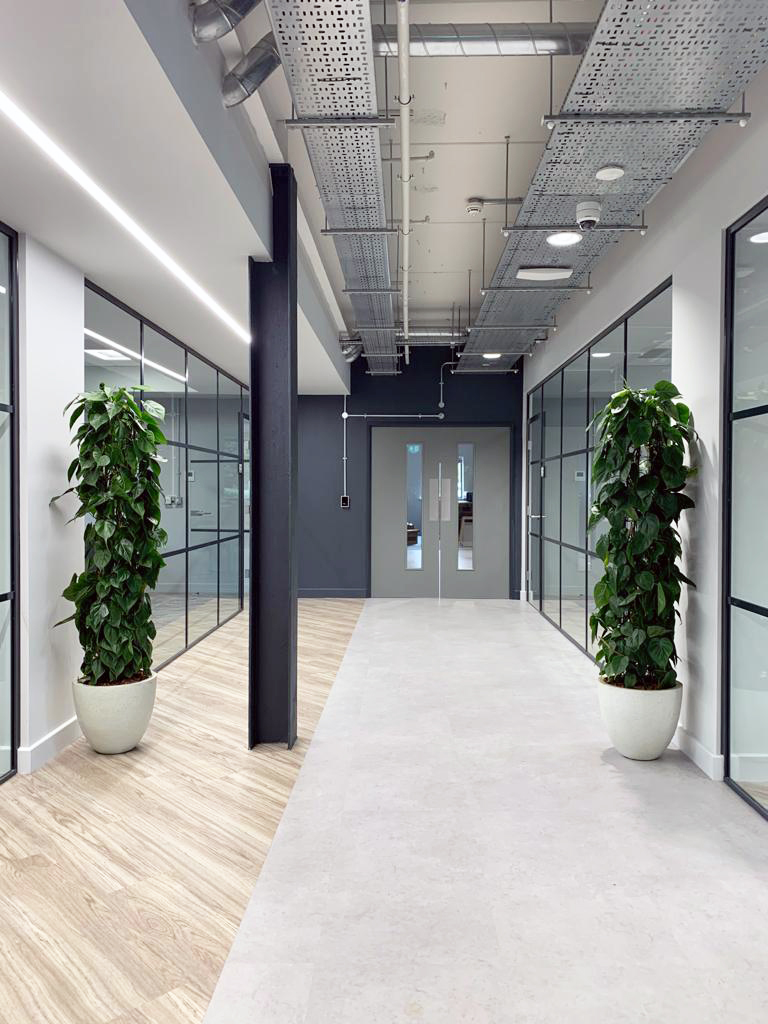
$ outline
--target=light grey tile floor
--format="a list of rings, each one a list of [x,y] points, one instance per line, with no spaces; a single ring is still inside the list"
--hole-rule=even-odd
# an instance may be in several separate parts
[[[528,606],[520,602],[478,601],[375,600],[367,602],[207,1014],[205,1024],[465,1024],[754,1024],[768,1020],[768,825],[722,784],[711,782],[677,750],[650,764],[627,761],[609,747],[597,713],[594,666]]]

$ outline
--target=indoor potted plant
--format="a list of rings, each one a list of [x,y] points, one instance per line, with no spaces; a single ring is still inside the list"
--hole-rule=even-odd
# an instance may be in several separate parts
[[[80,503],[74,518],[85,518],[85,571],[75,575],[62,595],[75,604],[75,613],[63,622],[75,621],[83,653],[80,679],[73,682],[74,702],[80,727],[93,748],[100,753],[120,753],[134,748],[141,739],[150,720],[156,692],[156,675],[152,671],[152,641],[155,635],[149,592],[154,588],[164,562],[158,550],[167,538],[159,525],[161,512],[160,462],[156,447],[166,441],[157,421],[164,419],[164,408],[151,400],[139,405],[129,389],[101,384],[97,391],[81,394],[71,404],[70,428],[83,417],[74,439],[79,451],[68,470],[68,480],[75,483],[65,493],[75,492]]]
[[[590,528],[604,520],[608,528],[594,548],[604,564],[604,575],[594,589],[595,610],[589,619],[593,641],[597,639],[596,659],[601,671],[599,691],[602,718],[615,748],[626,757],[648,761],[662,755],[676,731],[683,689],[676,676],[675,619],[682,582],[691,583],[678,567],[681,549],[677,525],[681,512],[695,504],[683,490],[693,470],[686,463],[686,446],[694,436],[689,408],[678,399],[678,389],[666,380],[649,389],[625,389],[615,394],[594,419],[597,445],[592,476],[597,495],[590,515]]]

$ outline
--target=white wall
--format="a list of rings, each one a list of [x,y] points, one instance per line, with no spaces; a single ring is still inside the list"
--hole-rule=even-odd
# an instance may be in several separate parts
[[[21,236],[19,250],[20,360],[19,364],[20,498],[21,731],[18,770],[31,772],[80,735],[72,707],[71,683],[79,674],[81,652],[73,623],[51,629],[55,622],[71,614],[72,605],[59,596],[75,572],[83,570],[83,545],[81,524],[66,524],[76,506],[72,495],[49,507],[50,498],[66,489],[66,470],[73,456],[64,406],[83,389],[84,282],[82,273],[29,237]]]
[[[682,603],[683,627],[678,629],[679,675],[686,689],[679,739],[681,748],[711,777],[722,777],[723,761],[720,746],[720,572],[722,351],[724,280],[724,230],[768,193],[765,169],[768,150],[768,73],[763,73],[749,90],[746,106],[754,115],[747,129],[724,127],[712,131],[677,176],[647,209],[649,232],[645,238],[630,236],[609,252],[593,276],[594,294],[570,300],[559,312],[560,330],[525,363],[525,393],[666,279],[673,278],[672,378],[693,410],[699,439],[695,459],[700,471],[690,490],[698,507],[683,518],[684,572],[696,581],[696,590],[686,590]]]

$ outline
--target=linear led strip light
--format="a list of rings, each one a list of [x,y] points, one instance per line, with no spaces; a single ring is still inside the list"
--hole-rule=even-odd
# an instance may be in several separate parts
[[[88,328],[84,328],[84,334],[88,337],[98,341],[123,354],[138,361],[141,361],[141,357],[127,347]],[[145,366],[149,366],[161,373],[170,377],[186,385],[187,377],[150,360],[145,357],[143,361]]]
[[[100,205],[107,212],[227,327],[244,342],[250,343],[250,333],[242,326],[186,271],[107,193],[25,113],[10,98],[7,94],[0,90],[0,111],[66,174]]]

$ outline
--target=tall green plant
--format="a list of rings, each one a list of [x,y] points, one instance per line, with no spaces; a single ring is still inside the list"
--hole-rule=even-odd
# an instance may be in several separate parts
[[[595,551],[604,563],[604,575],[594,589],[595,608],[590,620],[593,641],[598,638],[596,657],[604,678],[613,685],[651,689],[671,688],[676,684],[675,616],[683,582],[692,583],[679,569],[681,546],[677,525],[682,511],[695,506],[693,500],[682,491],[693,471],[686,463],[686,446],[694,436],[689,408],[677,399],[680,393],[671,382],[661,380],[651,389],[624,388],[595,416],[597,447],[592,476],[597,498],[591,510],[590,528],[604,521],[608,530],[598,539]]]
[[[163,406],[146,400],[142,409],[126,387],[113,388],[102,383],[97,391],[81,394],[65,410],[73,409],[69,423],[71,429],[79,418],[83,419],[73,438],[79,452],[68,468],[68,481],[76,483],[63,493],[75,493],[80,503],[74,518],[85,518],[85,572],[75,575],[62,595],[75,604],[75,613],[63,622],[75,620],[83,652],[81,683],[103,685],[146,678],[152,671],[152,642],[156,634],[151,615],[150,591],[154,588],[164,561],[158,551],[168,538],[159,525],[161,513],[160,464],[156,447],[166,441],[158,422],[165,418]]]

